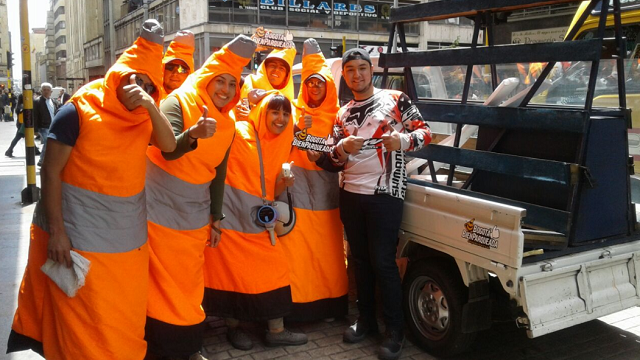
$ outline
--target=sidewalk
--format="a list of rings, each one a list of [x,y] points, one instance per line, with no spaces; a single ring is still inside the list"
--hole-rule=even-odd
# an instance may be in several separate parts
[[[640,359],[640,308],[632,308],[609,316],[535,339],[528,339],[523,331],[516,328],[513,322],[494,323],[492,329],[480,333],[468,352],[452,359],[457,360],[573,360],[606,359],[631,360]],[[24,140],[20,141],[14,152],[15,158],[7,158],[3,156],[16,130],[14,123],[0,122],[0,327],[0,359],[25,360],[42,359],[30,351],[6,355],[6,342],[16,306],[18,289],[27,259],[29,231],[34,205],[21,206],[20,192],[26,185],[24,151]],[[309,343],[303,346],[267,348],[263,344],[264,327],[253,324],[245,324],[256,345],[250,352],[233,349],[226,341],[224,323],[218,319],[209,318],[205,340],[205,354],[210,360],[323,359],[376,359],[377,344],[375,339],[368,339],[359,344],[347,344],[342,342],[342,334],[350,322],[358,316],[355,304],[355,289],[352,272],[350,272],[350,306],[348,318],[325,322],[295,324],[290,328],[305,332],[309,337]],[[436,360],[408,340],[401,358],[415,360]]]

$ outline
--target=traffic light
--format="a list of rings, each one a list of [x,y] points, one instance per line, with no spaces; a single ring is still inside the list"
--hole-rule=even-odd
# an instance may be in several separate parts
[[[257,70],[262,62],[264,57],[264,54],[260,52],[256,52],[255,54],[254,69],[255,70]]]
[[[333,58],[338,57],[342,57],[343,53],[343,45],[337,45],[339,46],[334,46],[330,47],[331,53],[331,57]]]
[[[9,51],[7,51],[7,67],[10,71],[12,69],[13,61],[13,53]]]

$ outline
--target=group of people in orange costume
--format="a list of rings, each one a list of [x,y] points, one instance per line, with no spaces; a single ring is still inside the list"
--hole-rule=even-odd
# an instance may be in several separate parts
[[[342,192],[337,172],[344,171],[347,182],[360,155],[376,160],[380,152],[416,150],[430,142],[429,129],[411,103],[397,94],[384,99],[393,110],[374,118],[385,126],[382,145],[371,149],[362,146],[365,140],[344,125],[334,79],[317,42],[309,38],[303,45],[301,90],[294,100],[292,70],[296,49],[273,50],[254,75],[240,76],[256,50],[256,43],[247,36],[238,36],[208,58],[199,69],[194,69],[194,34],[180,30],[163,55],[163,30],[155,20],[146,20],[139,38],[125,51],[103,79],[91,82],[77,92],[56,116],[51,127],[48,155],[42,168],[42,201],[37,205],[31,229],[30,250],[8,346],[8,352],[32,349],[48,359],[206,359],[202,351],[206,315],[225,318],[228,342],[238,349],[248,350],[255,346],[240,321],[265,321],[268,327],[263,341],[268,346],[293,346],[308,343],[307,335],[285,328],[285,323],[345,317],[348,307],[348,282],[343,237],[343,222],[348,236],[367,242],[367,232],[345,223]],[[39,269],[48,260],[72,269],[77,255],[91,261],[85,284],[71,298]],[[398,318],[388,319],[385,300],[385,322],[392,331],[381,346],[381,359],[399,358],[404,338],[398,335]],[[366,53],[356,51],[342,60],[368,63],[362,74],[345,78],[368,86],[354,95],[373,92],[371,62]],[[291,145],[297,132],[328,140],[329,154],[303,150]],[[374,327],[370,317],[345,330],[345,342],[361,342]],[[378,272],[376,261],[363,265],[367,255],[357,250],[356,265],[362,271]],[[289,215],[285,232],[273,230],[279,213]],[[372,306],[368,287],[358,299]],[[356,167],[357,184],[370,169]],[[389,171],[383,169],[381,182],[390,184]],[[380,191],[369,196],[399,198]]]

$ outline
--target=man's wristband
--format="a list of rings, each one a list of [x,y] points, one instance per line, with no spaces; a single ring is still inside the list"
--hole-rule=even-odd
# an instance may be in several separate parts
[[[218,235],[222,235],[222,231],[214,225],[212,223],[211,227],[213,231],[214,230]]]

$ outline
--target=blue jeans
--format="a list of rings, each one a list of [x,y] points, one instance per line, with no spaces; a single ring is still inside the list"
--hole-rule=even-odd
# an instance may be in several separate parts
[[[403,205],[403,200],[389,195],[363,195],[341,190],[340,195],[340,214],[351,250],[352,260],[355,267],[355,273],[357,289],[357,304],[361,317],[375,319],[376,314],[375,293],[376,281],[379,286],[383,304],[383,314],[387,329],[403,331],[404,323],[402,304],[402,287],[398,268],[395,259],[399,229],[402,217]]]
[[[49,133],[49,128],[39,128],[38,131],[41,137],[41,141],[43,145],[42,148],[39,163],[43,162],[44,160],[46,149],[47,142],[47,138]]]

